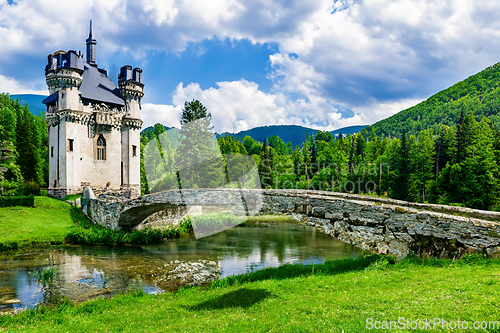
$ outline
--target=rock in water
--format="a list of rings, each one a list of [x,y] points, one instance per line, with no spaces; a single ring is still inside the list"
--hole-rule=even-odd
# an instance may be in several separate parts
[[[203,260],[184,262],[177,261],[171,262],[164,266],[176,267],[172,270],[167,271],[164,277],[165,280],[176,284],[183,285],[197,286],[200,285],[206,285],[220,278],[221,273],[221,269],[215,261]]]

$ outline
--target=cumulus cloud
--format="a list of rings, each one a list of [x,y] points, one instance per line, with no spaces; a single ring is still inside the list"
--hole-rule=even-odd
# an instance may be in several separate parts
[[[143,128],[153,126],[157,123],[160,123],[168,127],[179,127],[180,125],[181,106],[165,105],[161,105],[149,103],[143,103],[142,106],[142,110]]]
[[[185,102],[197,99],[201,101],[212,115],[214,125],[216,132],[236,132],[259,126],[274,124],[289,125],[302,125],[324,130],[359,124],[362,119],[359,115],[349,115],[349,117],[343,117],[344,110],[331,104],[326,100],[319,98],[309,101],[302,99],[293,100],[281,93],[266,93],[258,89],[258,84],[243,79],[238,81],[226,82],[217,82],[218,87],[203,90],[198,83],[191,83],[186,86],[182,83],[178,85],[173,96],[173,105],[163,105],[147,104],[143,105],[142,116],[144,120],[144,126],[151,126],[158,122],[168,126],[179,126],[180,114]]]
[[[372,0],[374,1],[342,2],[343,10],[335,11],[335,4],[331,10],[318,11],[299,34],[284,37],[280,43],[280,56],[271,57],[272,65],[277,67],[276,72],[284,75],[282,80],[278,80],[277,85],[290,90],[304,90],[297,82],[307,82],[311,72],[321,73],[320,80],[321,94],[354,109],[372,104],[372,98],[382,103],[397,101],[401,99],[425,97],[494,63],[498,60],[500,26],[493,16],[485,14],[486,10],[500,13],[500,3],[493,1],[478,2],[470,1],[444,1]],[[308,65],[309,71],[297,71],[297,64]],[[291,53],[298,54],[298,59],[283,61]]]
[[[19,82],[13,78],[0,75],[0,93],[19,94],[29,94],[48,95],[48,89],[42,90],[38,89],[33,85],[29,85],[27,86]]]
[[[221,82],[217,88],[203,90],[195,84],[178,87],[173,98],[200,96],[213,106],[214,113],[227,115],[216,125],[223,129],[238,129],[265,122],[313,124],[318,127],[344,124],[373,122],[426,97],[497,62],[500,51],[500,2],[493,0],[476,1],[472,0],[366,0],[254,1],[232,0],[139,0],[79,1],[19,0],[12,4],[0,1],[0,39],[2,43],[1,62],[16,65],[16,56],[37,53],[41,57],[59,48],[73,48],[75,39],[83,40],[87,33],[87,22],[92,17],[99,28],[104,56],[120,51],[133,52],[136,57],[145,57],[150,50],[182,53],[188,45],[212,38],[242,40],[277,45],[278,51],[270,57],[272,90],[264,93],[253,83],[247,81]],[[157,117],[162,117],[158,107],[144,104]],[[173,107],[180,108],[174,100]]]

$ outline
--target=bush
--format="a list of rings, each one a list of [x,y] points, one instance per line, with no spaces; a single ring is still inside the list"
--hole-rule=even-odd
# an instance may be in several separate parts
[[[12,197],[0,197],[0,207],[10,207],[17,206],[34,207],[34,203],[35,197],[32,195],[28,196]]]
[[[86,245],[103,244],[144,244],[161,242],[164,239],[178,238],[188,227],[186,223],[182,226],[176,227],[170,227],[162,229],[155,229],[147,228],[143,230],[139,230],[128,232],[121,230],[111,230],[101,226],[91,223],[79,208],[72,207],[70,212],[72,219],[76,224],[70,231],[65,240],[69,243]]]
[[[179,226],[181,233],[183,233],[187,234],[193,232],[193,228],[191,218],[188,216],[189,217],[185,218],[179,222]]]
[[[16,250],[18,247],[18,246],[17,242],[0,242],[0,251],[12,250]]]
[[[195,224],[197,231],[202,233],[207,232],[211,233],[216,230],[230,226],[235,226],[233,225],[239,224],[245,221],[247,217],[238,216],[230,212],[224,212],[220,213],[213,213],[205,214],[194,216],[190,218],[190,222]]]
[[[32,195],[39,196],[41,192],[39,184],[35,182],[31,181],[27,181],[22,183],[19,187],[17,191],[17,194],[21,196],[25,196]]]

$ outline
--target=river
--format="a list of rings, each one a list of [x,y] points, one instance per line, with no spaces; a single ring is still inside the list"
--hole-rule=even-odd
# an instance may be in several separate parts
[[[58,293],[77,303],[98,297],[108,297],[135,289],[141,289],[148,293],[156,293],[175,289],[179,287],[158,279],[158,272],[169,269],[169,263],[176,261],[185,262],[208,260],[216,262],[220,269],[221,278],[232,275],[245,273],[268,267],[274,267],[288,263],[301,263],[305,264],[322,263],[326,260],[358,257],[362,253],[352,246],[341,242],[310,227],[294,224],[277,223],[254,227],[238,227],[200,239],[188,236],[159,244],[136,247],[88,246],[81,246],[70,248],[43,250],[36,252],[0,256],[0,311],[14,311],[25,308],[31,308],[48,296],[36,273],[48,268],[54,268],[56,278],[54,284]]]

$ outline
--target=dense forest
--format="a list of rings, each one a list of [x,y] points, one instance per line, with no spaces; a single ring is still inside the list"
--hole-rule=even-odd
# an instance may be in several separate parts
[[[260,143],[247,135],[241,142],[227,135],[216,139],[223,157],[238,154],[251,155],[255,160],[262,188],[291,189],[309,189],[370,194],[412,201],[457,205],[483,209],[498,209],[500,172],[498,167],[500,160],[500,133],[490,118],[483,116],[479,122],[473,111],[461,112],[456,122],[450,126],[442,125],[436,130],[432,127],[410,135],[403,133],[401,138],[381,138],[373,129],[367,139],[363,133],[333,136],[330,132],[321,132],[305,137],[301,146],[294,147],[277,136],[271,136]],[[183,158],[178,145],[168,140],[168,131],[158,123],[147,135],[143,135],[143,159],[157,166],[153,173],[143,171],[143,192],[148,193],[182,187],[175,172],[179,167],[167,168],[165,164],[176,165],[176,158]],[[210,187],[209,177],[220,179],[220,174],[205,175],[203,187]],[[154,152],[159,146],[161,151],[156,158],[156,164],[152,163]],[[179,137],[173,137],[179,144],[184,139],[181,128]],[[221,182],[214,181],[215,187],[219,186]],[[157,143],[152,146],[148,143],[152,140]],[[227,167],[227,157],[223,159]],[[147,180],[145,174],[151,176]]]
[[[490,118],[495,124],[500,125],[500,62],[432,96],[426,100],[408,109],[402,111],[390,117],[380,121],[366,128],[363,132],[366,138],[374,131],[379,137],[396,137],[401,138],[404,132],[408,135],[415,134],[426,129],[432,129],[435,133],[439,132],[442,125],[454,126],[459,119],[461,112],[473,111],[478,121],[485,117]]]
[[[473,112],[479,108],[461,107],[455,120],[438,126],[434,124],[417,131],[418,126],[396,137],[378,134],[374,125],[369,132],[334,136],[329,132],[318,131],[315,135],[307,135],[300,146],[293,146],[274,134],[260,142],[248,136],[238,140],[227,135],[216,138],[209,111],[197,100],[184,104],[181,129],[169,129],[159,124],[141,132],[141,170],[142,194],[182,187],[219,187],[251,171],[252,165],[256,166],[260,184],[253,182],[245,185],[284,189],[309,189],[370,194],[412,201],[457,205],[483,209],[500,209],[499,183],[500,179],[500,133],[493,120],[498,114],[487,114],[484,110],[478,115]],[[0,172],[3,195],[25,194],[46,185],[48,173],[47,128],[43,114],[35,116],[30,113],[28,107],[10,99],[8,95],[0,95]],[[433,115],[435,109],[426,112]],[[233,178],[227,169],[233,170]]]
[[[48,179],[48,137],[47,126],[44,113],[35,116],[31,113],[27,105],[23,106],[16,100],[12,100],[8,94],[0,94],[0,194],[7,195],[39,194],[41,186],[46,186]]]

